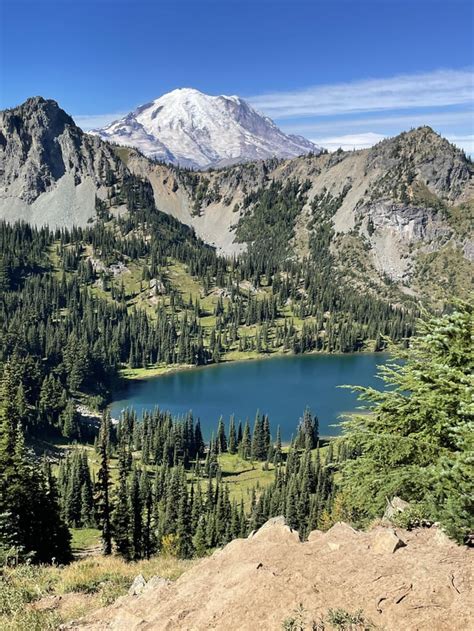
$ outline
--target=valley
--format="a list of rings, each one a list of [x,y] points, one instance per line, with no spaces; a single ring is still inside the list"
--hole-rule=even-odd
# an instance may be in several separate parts
[[[252,140],[250,153],[218,155],[207,145],[194,161],[168,148],[152,151],[157,141],[148,128],[154,120],[163,139],[175,123],[172,107],[153,102],[98,135],[84,133],[55,101],[36,97],[0,114],[0,561],[20,569],[0,571],[8,600],[0,602],[0,624],[14,614],[14,631],[31,624],[54,627],[86,612],[87,603],[109,605],[131,585],[132,569],[173,578],[193,568],[195,558],[212,555],[277,523],[303,546],[344,521],[369,530],[384,513],[388,499],[399,495],[408,501],[403,514],[390,516],[392,526],[409,528],[438,521],[453,540],[468,544],[472,524],[468,474],[471,437],[469,416],[472,316],[472,160],[429,127],[419,127],[360,151],[326,153],[293,137],[294,149],[268,119],[261,125],[289,150],[287,155]],[[211,111],[207,139],[214,140],[228,124]],[[217,108],[247,110],[238,97],[217,97]],[[37,609],[50,596],[63,605]],[[52,562],[65,565],[61,571],[43,569]],[[193,116],[178,121],[197,130]],[[193,92],[185,107],[193,111],[196,96]],[[345,383],[354,386],[354,391],[336,389]],[[122,145],[112,144],[123,135],[129,140]]]

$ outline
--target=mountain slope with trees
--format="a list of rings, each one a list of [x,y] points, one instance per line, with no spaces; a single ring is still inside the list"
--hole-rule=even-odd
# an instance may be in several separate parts
[[[451,294],[466,295],[473,258],[472,231],[474,190],[472,162],[458,149],[426,126],[386,140],[368,150],[306,156],[286,161],[271,160],[201,173],[192,173],[162,165],[152,165],[132,150],[121,149],[120,153],[131,170],[148,179],[153,187],[156,203],[160,208],[192,226],[203,239],[229,254],[235,254],[259,244],[259,239],[268,237],[267,226],[284,240],[286,256],[317,259],[313,244],[325,239],[333,257],[333,262],[356,286],[376,292],[389,292],[391,288],[439,305]],[[282,216],[278,208],[292,204],[290,213]],[[300,190],[295,194],[289,191],[290,184]]]
[[[10,221],[22,219],[34,224],[55,227],[86,227],[91,222],[129,212],[131,207],[123,191],[134,176],[151,186],[156,208],[193,227],[203,240],[228,256],[261,247],[271,231],[272,242],[280,244],[278,256],[290,260],[320,262],[322,246],[324,262],[339,270],[354,287],[398,302],[401,294],[442,306],[451,295],[465,296],[472,268],[473,164],[462,152],[426,126],[384,141],[368,150],[304,156],[289,160],[268,159],[204,172],[191,171],[150,160],[132,148],[113,146],[81,131],[56,103],[36,97],[16,108],[0,113],[0,216]]]

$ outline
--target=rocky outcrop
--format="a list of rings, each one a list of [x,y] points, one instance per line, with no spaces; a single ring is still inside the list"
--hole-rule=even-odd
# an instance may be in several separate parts
[[[107,197],[108,187],[107,176],[112,172],[115,183],[122,180],[126,169],[111,147],[97,138],[84,134],[69,115],[61,109],[55,101],[34,96],[18,107],[0,112],[0,216],[12,221],[22,219],[38,225],[62,226],[83,225],[96,216],[96,197]]]
[[[124,629],[194,631],[209,629],[228,631],[280,630],[296,609],[303,612],[308,628],[334,628],[330,625],[311,627],[328,619],[328,610],[341,609],[351,614],[362,609],[365,620],[387,631],[460,630],[469,628],[473,617],[474,588],[472,570],[473,552],[452,542],[436,528],[416,530],[411,532],[379,527],[367,532],[356,531],[346,524],[338,523],[327,532],[313,531],[306,542],[301,542],[297,533],[287,526],[281,517],[271,520],[245,540],[236,540],[194,566],[174,583],[158,582],[156,588],[146,586],[140,594],[121,598],[114,604],[72,624],[68,628],[99,631]]]

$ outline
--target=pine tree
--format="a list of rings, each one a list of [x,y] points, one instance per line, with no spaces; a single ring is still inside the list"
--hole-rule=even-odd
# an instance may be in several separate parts
[[[178,512],[176,526],[176,533],[178,537],[178,546],[179,556],[182,558],[188,558],[192,556],[193,550],[193,546],[192,535],[190,527],[191,523],[191,515],[186,486],[186,479],[185,475],[181,482],[181,490],[179,500]]]
[[[275,447],[275,464],[280,463],[282,459],[282,449],[281,432],[280,427],[278,424],[277,431]]]
[[[104,555],[110,555],[112,551],[111,505],[110,498],[110,479],[109,456],[110,447],[109,442],[111,421],[110,415],[107,411],[102,417],[99,433],[98,444],[98,450],[100,458],[100,464],[96,489],[97,493],[96,500],[98,519],[101,531],[103,552]]]
[[[114,509],[112,517],[113,533],[117,551],[122,557],[128,560],[132,558],[132,554],[130,514],[129,496],[127,483],[128,467],[126,448],[124,437],[122,435],[119,450],[119,478]]]
[[[242,436],[242,439],[239,446],[239,452],[242,458],[247,459],[251,458],[251,440],[250,429],[248,419],[245,423]]]
[[[227,450],[227,438],[226,438],[224,422],[222,416],[221,416],[218,423],[217,437],[216,439],[219,453],[225,453]]]
[[[229,442],[228,449],[230,454],[235,454],[237,451],[237,436],[236,434],[234,417],[233,414],[230,419],[229,432]]]
[[[66,407],[61,414],[60,419],[62,429],[62,433],[64,437],[71,438],[80,438],[79,417],[74,403],[71,399],[66,403]]]
[[[40,476],[39,494],[35,497],[38,503],[38,512],[40,516],[40,522],[37,526],[36,537],[36,561],[44,561],[53,560],[58,563],[66,563],[72,560],[72,556],[70,544],[71,538],[69,530],[60,515],[59,501],[55,479],[52,474],[50,464],[45,456],[43,460]]]
[[[140,559],[142,555],[143,544],[142,537],[143,532],[142,509],[143,509],[140,488],[140,482],[139,473],[137,469],[133,467],[130,488],[130,516],[131,526],[130,530],[131,534],[131,542],[132,558],[136,560]]]
[[[205,515],[200,515],[199,519],[195,533],[193,537],[193,545],[195,552],[196,556],[201,557],[205,555],[207,550],[206,525]]]
[[[459,540],[474,529],[473,515],[472,452],[472,437],[474,429],[470,412],[473,393],[471,376],[472,364],[472,332],[473,310],[471,305],[460,303],[452,313],[420,322],[418,336],[412,339],[410,348],[395,347],[392,352],[395,361],[379,370],[380,377],[391,387],[381,392],[371,388],[357,388],[362,400],[367,401],[370,414],[354,416],[344,422],[344,437],[349,449],[361,450],[360,456],[343,462],[343,486],[348,507],[362,521],[383,513],[386,499],[397,495],[410,502],[429,518],[439,521]]]
[[[69,532],[61,517],[56,485],[46,460],[40,468],[32,466],[26,451],[23,430],[19,423],[15,429],[9,416],[12,397],[8,396],[11,391],[12,380],[11,365],[6,365],[0,384],[0,553],[7,554],[14,553],[17,559],[28,558],[36,562],[48,563],[55,559],[63,564],[71,560],[70,537]]]

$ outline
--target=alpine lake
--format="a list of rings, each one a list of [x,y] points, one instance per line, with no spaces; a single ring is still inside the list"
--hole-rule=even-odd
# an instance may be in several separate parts
[[[386,363],[390,355],[379,353],[358,353],[354,354],[330,354],[285,355],[253,360],[224,363],[172,372],[166,374],[128,382],[124,389],[118,392],[111,408],[112,418],[119,418],[124,408],[133,408],[140,419],[143,410],[152,410],[156,407],[171,412],[173,416],[181,416],[190,411],[200,420],[204,438],[208,439],[217,428],[218,420],[222,416],[227,424],[232,413],[237,424],[240,419],[243,423],[248,418],[252,427],[256,411],[268,415],[273,436],[280,425],[282,441],[290,441],[305,408],[309,408],[319,419],[320,436],[325,437],[338,435],[340,431],[338,424],[342,415],[356,411],[362,404],[350,389],[342,389],[342,385],[373,386],[382,390],[383,382],[376,376],[377,366]]]

